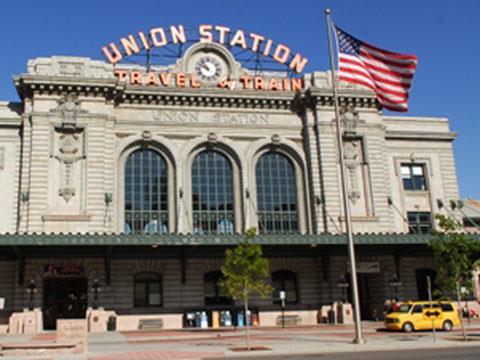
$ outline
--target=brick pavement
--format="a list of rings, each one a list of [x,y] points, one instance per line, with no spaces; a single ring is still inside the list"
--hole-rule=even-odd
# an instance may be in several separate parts
[[[58,359],[120,360],[127,359],[192,359],[248,356],[248,353],[236,353],[230,349],[244,345],[244,336],[243,329],[231,330],[207,331],[201,330],[116,332],[89,334],[89,356],[62,357]],[[459,330],[449,333],[438,332],[439,341],[433,343],[431,332],[417,332],[410,334],[382,331],[382,324],[366,322],[363,326],[364,334],[367,341],[367,345],[353,345],[352,341],[354,334],[353,325],[321,325],[308,327],[270,328],[253,328],[251,338],[253,346],[265,346],[273,350],[260,352],[263,354],[282,355],[297,353],[319,353],[360,350],[403,349],[426,347],[437,347],[458,346],[463,344],[450,339],[459,339]],[[55,332],[47,332],[32,336],[0,336],[0,342],[22,342],[27,343],[50,342],[54,340]],[[480,321],[475,321],[468,325],[469,331],[475,338],[480,339]]]

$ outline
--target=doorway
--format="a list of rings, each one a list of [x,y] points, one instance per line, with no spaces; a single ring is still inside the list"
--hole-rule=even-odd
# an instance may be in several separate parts
[[[86,318],[88,287],[87,278],[83,277],[51,277],[44,280],[43,318],[45,330],[56,330],[56,320],[63,318]]]
[[[358,294],[359,298],[360,311],[362,320],[375,320],[382,315],[384,296],[382,286],[382,275],[377,273],[357,273]],[[347,274],[348,278],[348,299],[351,304],[353,304],[350,274]]]

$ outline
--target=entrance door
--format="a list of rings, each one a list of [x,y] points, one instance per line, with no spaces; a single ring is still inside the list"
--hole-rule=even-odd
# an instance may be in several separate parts
[[[379,297],[380,291],[379,287],[381,283],[381,276],[379,279],[379,274],[375,273],[357,273],[357,280],[360,306],[361,318],[363,320],[373,320],[381,315],[377,312],[374,316],[374,310],[378,309],[379,303],[381,308],[383,299]],[[348,288],[348,296],[349,302],[353,304],[350,274],[347,274],[349,287]]]
[[[44,328],[47,330],[54,330],[56,327],[56,320],[63,318],[85,318],[87,306],[87,298],[88,290],[87,279],[83,277],[73,277],[57,278],[53,277],[44,279],[44,297],[43,306]]]

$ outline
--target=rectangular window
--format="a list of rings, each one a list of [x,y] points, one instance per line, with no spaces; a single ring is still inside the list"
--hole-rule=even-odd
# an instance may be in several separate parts
[[[415,191],[423,191],[427,190],[427,186],[425,166],[424,164],[412,163],[401,163],[401,175],[403,183],[404,190]]]
[[[419,234],[427,234],[431,231],[432,227],[431,214],[428,212],[408,212],[407,214],[408,218],[409,230],[410,233]]]

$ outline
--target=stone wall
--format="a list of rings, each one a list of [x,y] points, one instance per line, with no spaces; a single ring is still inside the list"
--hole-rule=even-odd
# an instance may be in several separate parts
[[[4,150],[7,168],[0,171],[11,174],[2,188],[9,201],[6,212],[11,215],[2,218],[1,232],[16,231],[16,198],[21,191],[29,194],[28,202],[20,202],[18,231],[37,232],[123,232],[123,174],[126,155],[133,150],[142,147],[157,149],[170,159],[169,195],[170,229],[174,232],[188,233],[192,231],[190,167],[193,155],[206,144],[222,151],[235,163],[235,207],[237,232],[257,224],[256,201],[255,162],[263,151],[274,148],[289,157],[294,162],[298,188],[300,233],[341,232],[344,220],[342,205],[334,115],[326,72],[304,75],[308,91],[298,96],[288,91],[278,92],[229,91],[211,88],[200,94],[194,89],[151,88],[124,84],[115,79],[111,65],[83,58],[53,57],[33,59],[29,62],[28,73],[16,79],[17,89],[24,95],[23,118],[22,157],[18,130],[2,128],[0,136],[6,136],[10,139]],[[458,193],[451,142],[455,138],[448,128],[448,120],[439,118],[387,117],[378,111],[373,94],[357,87],[346,86],[341,88],[341,105],[355,106],[342,115],[351,133],[349,140],[349,196],[352,200],[354,232],[404,232],[409,229],[404,220],[386,200],[390,197],[403,214],[417,206],[437,213],[436,199],[457,200]],[[428,165],[430,188],[428,194],[404,194],[397,169],[399,162],[412,157]],[[11,114],[4,104],[1,114]],[[20,114],[15,114],[16,124],[20,125]],[[111,203],[104,201],[110,194],[114,197]],[[22,159],[20,176],[18,162]],[[16,186],[19,175],[21,187]]]
[[[35,297],[35,306],[43,307],[43,284],[45,265],[62,266],[66,265],[82,267],[88,280],[88,305],[93,304],[93,293],[91,289],[94,279],[98,279],[101,289],[99,293],[99,305],[108,310],[113,310],[120,314],[182,313],[186,309],[196,309],[204,307],[204,273],[220,270],[222,263],[221,259],[188,259],[187,264],[185,284],[181,280],[181,259],[164,260],[160,259],[112,260],[111,284],[106,286],[103,259],[38,259],[26,259],[24,286],[19,286],[17,281],[18,269],[16,262],[0,262],[0,282],[4,284],[2,296],[6,297],[6,309],[1,313],[5,319],[11,311],[19,311],[28,306],[29,298],[27,287],[31,279],[37,286]],[[342,291],[337,285],[340,279],[347,275],[346,256],[332,256],[326,275],[319,258],[270,258],[270,271],[289,270],[297,274],[299,304],[288,305],[290,309],[319,309],[321,305],[329,304],[342,299]],[[395,297],[394,291],[389,284],[395,273],[394,256],[371,256],[358,258],[358,262],[379,262],[380,272],[365,275],[368,290],[364,295],[370,312],[376,309],[380,315],[385,300]],[[133,276],[140,271],[153,271],[162,275],[163,289],[163,306],[151,308],[134,308],[133,303]],[[415,269],[433,267],[432,258],[408,257],[402,259],[400,268],[402,285],[399,294],[401,299],[417,299]],[[278,310],[278,305],[274,305],[271,298],[264,299],[253,297],[250,306],[265,310]]]

